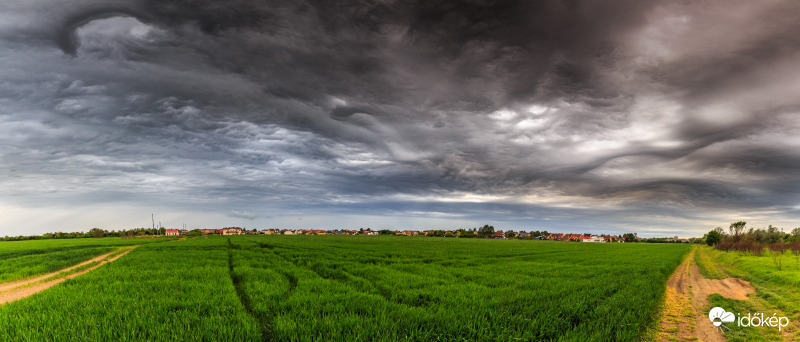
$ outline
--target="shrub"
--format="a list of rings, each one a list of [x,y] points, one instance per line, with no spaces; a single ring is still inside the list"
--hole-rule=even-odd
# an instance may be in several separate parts
[[[772,259],[776,266],[780,271],[782,268],[782,257],[785,251],[789,247],[781,241],[773,243],[768,245]]]

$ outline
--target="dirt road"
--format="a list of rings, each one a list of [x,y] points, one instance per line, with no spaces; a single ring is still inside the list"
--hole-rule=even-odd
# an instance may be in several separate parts
[[[39,292],[43,291],[57,284],[67,280],[89,272],[107,263],[112,262],[127,254],[138,246],[133,246],[124,252],[115,256],[109,257],[113,252],[99,256],[74,266],[55,272],[33,278],[6,284],[0,284],[0,305],[27,297]],[[64,272],[70,271],[82,266],[92,263],[93,262],[99,262],[99,264],[69,275],[56,279],[45,281],[44,280]]]
[[[667,341],[697,341],[725,341],[724,335],[711,323],[708,317],[708,302],[707,297],[711,294],[717,293],[725,297],[741,300],[746,300],[748,294],[755,293],[755,289],[747,282],[737,278],[715,279],[706,279],[699,273],[699,268],[695,263],[695,257],[696,249],[693,249],[669,279],[665,297],[665,311],[660,323],[660,341]]]

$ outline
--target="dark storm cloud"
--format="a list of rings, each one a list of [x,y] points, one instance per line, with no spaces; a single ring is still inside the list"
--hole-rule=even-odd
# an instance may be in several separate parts
[[[258,208],[305,207],[340,213],[362,210],[398,215],[443,201],[437,212],[466,218],[515,216],[533,220],[551,210],[564,225],[592,226],[590,217],[619,217],[619,227],[639,222],[638,217],[673,217],[682,225],[701,218],[705,208],[719,216],[776,210],[791,217],[797,198],[797,112],[800,69],[793,63],[800,52],[796,3],[784,2],[711,1],[700,4],[651,1],[362,1],[12,0],[0,5],[0,37],[5,48],[0,76],[0,139],[6,203],[33,205],[73,201],[151,202],[216,210],[229,217],[251,220],[265,217]],[[502,215],[491,216],[495,206],[503,206]]]

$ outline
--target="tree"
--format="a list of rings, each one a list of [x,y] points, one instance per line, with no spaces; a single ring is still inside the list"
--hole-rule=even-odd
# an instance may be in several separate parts
[[[478,231],[478,236],[485,238],[491,237],[494,233],[495,230],[493,226],[487,225],[482,226]]]
[[[713,246],[720,242],[722,238],[721,234],[717,231],[716,230],[712,230],[707,234],[706,238],[706,242],[709,246]]]
[[[730,224],[729,229],[730,233],[733,237],[734,242],[738,242],[740,240],[742,233],[745,229],[746,223],[745,221],[739,221]]]
[[[90,230],[90,232],[91,236],[95,238],[102,238],[105,234],[103,230],[98,228],[94,228]]]
[[[504,235],[507,237],[505,238],[512,238],[516,236],[516,233],[512,230],[507,230]]]
[[[623,235],[625,242],[635,242],[636,240],[636,235],[632,233],[627,233]]]

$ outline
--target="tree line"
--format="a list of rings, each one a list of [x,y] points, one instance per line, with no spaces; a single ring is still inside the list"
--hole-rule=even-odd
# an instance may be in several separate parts
[[[132,238],[137,237],[165,235],[166,231],[166,228],[162,227],[160,228],[139,228],[115,230],[106,230],[98,228],[93,228],[87,232],[62,232],[46,233],[41,235],[15,236],[10,236],[0,237],[0,241],[44,240],[51,239],[95,238],[110,237]]]
[[[727,232],[719,226],[704,236],[705,241],[708,245],[725,252],[735,251],[745,255],[761,256],[768,253],[779,270],[783,268],[782,258],[786,251],[791,251],[794,255],[798,265],[800,265],[800,227],[794,229],[788,234],[781,229],[770,225],[766,228],[751,228],[747,230],[745,221],[739,221],[730,224]]]

